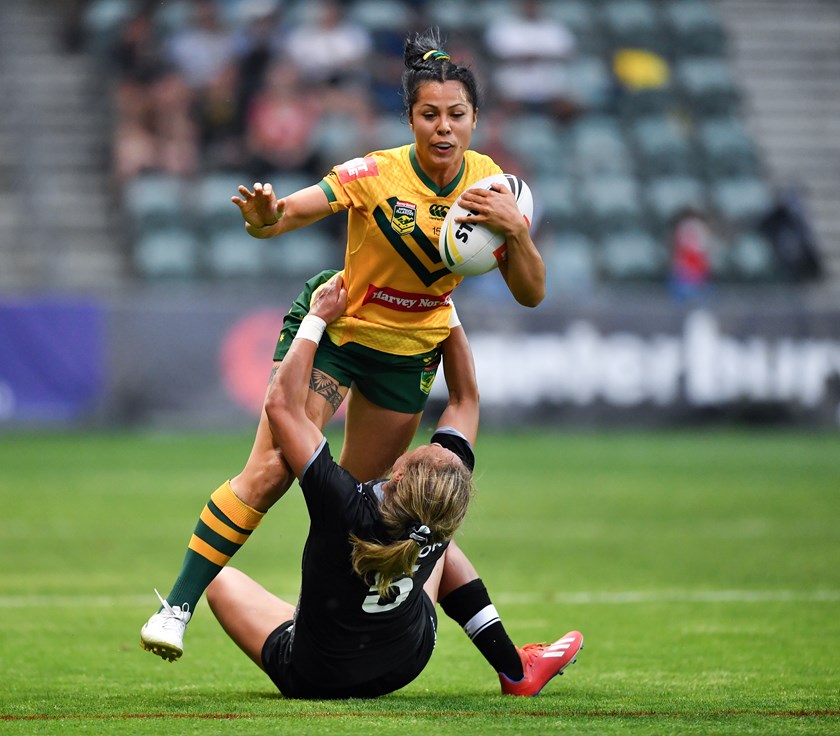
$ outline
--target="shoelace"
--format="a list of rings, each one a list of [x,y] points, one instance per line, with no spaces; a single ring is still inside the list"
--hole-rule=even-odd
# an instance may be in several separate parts
[[[543,643],[533,643],[523,646],[521,650],[525,656],[527,664],[531,664],[535,660],[539,658],[547,645]]]
[[[176,628],[184,623],[185,614],[189,614],[189,603],[184,603],[183,607],[172,607],[159,593],[157,589],[153,589],[165,611],[169,614],[164,620],[162,624],[163,628]]]

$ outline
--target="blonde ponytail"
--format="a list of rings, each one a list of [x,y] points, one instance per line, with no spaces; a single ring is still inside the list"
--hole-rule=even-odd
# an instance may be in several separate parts
[[[463,520],[473,491],[472,474],[459,460],[434,460],[424,456],[406,463],[401,469],[400,477],[390,481],[380,507],[382,521],[391,539],[387,541],[361,539],[353,534],[350,538],[353,548],[351,557],[354,570],[361,576],[376,575],[376,586],[380,595],[386,598],[395,579],[404,576],[412,577],[421,549],[430,544],[445,542],[452,538]]]

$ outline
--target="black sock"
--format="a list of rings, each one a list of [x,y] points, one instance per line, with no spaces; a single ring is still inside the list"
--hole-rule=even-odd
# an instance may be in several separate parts
[[[507,634],[497,612],[481,579],[475,579],[449,593],[440,603],[444,612],[461,626],[485,658],[497,672],[504,674],[512,681],[519,681],[523,676],[522,664],[515,646]]]

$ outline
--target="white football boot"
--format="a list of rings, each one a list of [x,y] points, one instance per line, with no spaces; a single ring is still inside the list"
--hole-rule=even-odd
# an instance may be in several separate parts
[[[163,608],[151,617],[141,630],[141,647],[171,662],[183,655],[183,638],[186,626],[192,616],[187,603],[183,607],[171,605],[154,589]]]

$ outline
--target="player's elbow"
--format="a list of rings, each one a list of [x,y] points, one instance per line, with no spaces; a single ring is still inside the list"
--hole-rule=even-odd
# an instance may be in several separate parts
[[[284,391],[281,385],[275,382],[267,393],[264,405],[264,409],[270,425],[272,429],[281,428],[294,422],[294,406],[289,400],[288,392]]]
[[[520,305],[531,308],[535,308],[545,299],[546,292],[544,284],[542,285],[536,285],[513,295]]]

